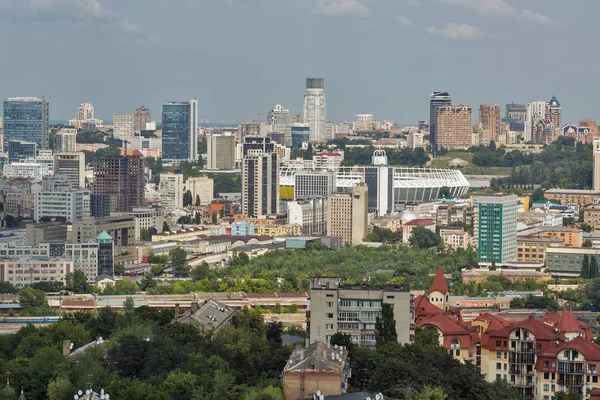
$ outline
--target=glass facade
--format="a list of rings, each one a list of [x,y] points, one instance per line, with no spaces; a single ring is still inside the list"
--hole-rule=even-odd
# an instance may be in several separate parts
[[[4,101],[4,128],[5,136],[4,143],[5,149],[8,145],[8,141],[12,139],[35,142],[39,148],[47,148],[49,107],[48,102],[43,98],[9,98]]]
[[[8,154],[10,163],[18,162],[22,160],[35,158],[36,154],[36,143],[32,142],[28,142],[19,140],[8,140]]]
[[[169,160],[183,160],[188,159],[189,135],[190,107],[189,103],[170,103],[163,105],[162,120],[162,158]]]

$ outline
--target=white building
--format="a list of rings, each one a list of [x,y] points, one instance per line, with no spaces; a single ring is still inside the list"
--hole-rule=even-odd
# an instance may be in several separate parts
[[[63,128],[56,133],[55,138],[55,148],[57,151],[70,152],[74,152],[76,148],[76,141],[77,129],[69,128]],[[93,109],[92,112],[93,115]]]
[[[189,177],[185,182],[185,186],[184,191],[190,190],[192,197],[192,202],[195,206],[198,198],[200,201],[200,205],[205,205],[210,204],[214,197],[214,182],[212,178],[204,177]]]
[[[299,171],[294,178],[294,200],[305,199],[315,197],[322,197],[326,198],[335,192],[335,174],[330,171]]]
[[[98,275],[99,247],[99,243],[95,241],[89,241],[91,242],[79,243],[65,243],[65,257],[73,262],[73,271],[79,270],[84,272],[89,283],[94,283]]]
[[[527,111],[525,124],[524,131],[524,140],[528,142],[532,140],[532,133],[534,124],[541,120],[545,120],[546,110],[548,106],[548,102],[544,101],[535,101],[527,104]]]
[[[322,197],[321,197],[304,200],[287,202],[287,207],[288,225],[297,224],[301,226],[302,235],[317,235],[321,236],[326,234],[327,227],[327,223],[326,219],[327,215],[327,199]]]
[[[176,174],[174,173],[168,173],[164,174],[160,174],[159,190],[160,194],[161,202],[167,211],[175,210],[183,207],[184,177],[181,173]]]
[[[442,227],[440,230],[440,236],[443,240],[445,245],[454,250],[456,250],[459,248],[466,249],[469,247],[471,240],[469,233],[465,231],[463,227]]]
[[[27,287],[36,282],[65,282],[66,274],[73,272],[73,261],[59,258],[43,257],[20,257],[22,258],[0,260],[0,279],[11,284],[17,288]]]
[[[67,177],[74,186],[82,188],[85,187],[85,153],[81,152],[58,152],[53,155],[53,170],[55,176],[63,175]]]
[[[424,142],[424,136],[422,132],[412,132],[408,134],[407,139],[407,143],[408,147],[414,150],[416,148],[421,147],[422,149]]]
[[[206,168],[211,170],[218,169],[232,169],[235,167],[236,155],[236,138],[233,132],[226,132],[218,134],[212,134],[207,136],[207,164]]]
[[[593,142],[593,190],[600,191],[600,139],[594,139]]]
[[[310,126],[310,139],[314,141],[321,141],[325,140],[325,130],[326,108],[326,104],[324,92],[324,78],[306,78],[306,89],[304,98],[303,117],[303,122]]]
[[[121,114],[115,113],[113,116],[113,136],[118,139],[127,140],[131,140],[134,136],[134,114]]]
[[[63,176],[55,177],[43,179],[41,190],[36,187],[32,187],[32,193],[34,197],[34,217],[35,221],[39,221],[43,217],[48,217],[52,218],[59,217],[63,217],[69,222],[82,219],[89,215],[90,191],[78,188],[74,189],[67,177]]]
[[[130,150],[153,150],[162,149],[162,138],[146,138],[142,136],[136,136],[128,141],[127,148]]]
[[[140,234],[142,229],[146,229],[155,228],[158,233],[162,232],[163,224],[165,220],[164,216],[165,210],[161,208],[144,207],[140,208],[134,208],[133,211],[128,213],[129,215],[134,217],[135,223],[135,239],[140,241]]]
[[[47,164],[42,164],[29,162],[25,163],[19,163],[5,164],[3,167],[3,176],[10,179],[15,178],[22,178],[38,180],[42,180],[42,178],[49,175],[49,169]]]
[[[79,105],[77,115],[77,119],[80,121],[92,120],[95,118],[94,113],[94,108],[92,104],[88,103],[83,103]],[[64,150],[67,151],[73,151],[71,150]]]

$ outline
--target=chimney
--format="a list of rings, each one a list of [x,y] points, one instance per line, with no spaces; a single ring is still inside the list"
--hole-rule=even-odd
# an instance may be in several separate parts
[[[174,315],[174,319],[178,319],[179,315],[180,309],[179,303],[176,303],[175,306]]]
[[[71,341],[69,340],[64,340],[63,342],[63,346],[62,353],[63,351],[63,356],[67,356],[70,354],[71,350],[70,345],[71,347]]]
[[[193,312],[194,311],[196,311],[199,307],[199,303],[197,302],[192,302],[191,304]]]

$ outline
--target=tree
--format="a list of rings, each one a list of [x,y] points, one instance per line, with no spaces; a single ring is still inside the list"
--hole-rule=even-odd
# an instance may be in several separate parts
[[[5,281],[0,281],[0,293],[3,294],[12,293],[16,293],[17,291],[15,287],[9,282]]]
[[[185,277],[189,275],[189,267],[187,263],[187,254],[185,250],[179,247],[177,247],[169,251],[169,256],[172,262],[173,274],[176,277]]]
[[[194,217],[194,223],[197,225],[201,224],[202,220],[201,222],[201,214],[199,212],[195,212]]]
[[[123,307],[126,313],[132,313],[135,309],[135,303],[133,298],[131,297],[126,297],[126,298],[123,303]]]
[[[438,387],[434,387],[427,384],[414,398],[416,400],[445,400],[449,397],[444,391],[444,390]]]
[[[396,343],[398,339],[396,328],[396,323],[394,319],[393,305],[384,303],[382,307],[381,317],[377,317],[375,326],[375,330],[376,346],[380,347],[388,343]]]
[[[589,307],[591,311],[596,311],[596,312],[600,311],[600,279],[594,279],[590,281],[585,285],[584,293],[589,300]]]
[[[189,206],[193,204],[192,195],[190,190],[188,190],[184,192],[183,197],[183,206],[185,207]]]
[[[582,246],[584,248],[592,248],[593,246],[592,241],[589,239],[587,239],[583,241]]]
[[[159,276],[163,274],[164,270],[164,266],[160,264],[154,264],[151,266],[151,270],[150,270],[153,276]]]
[[[582,263],[582,267],[580,276],[585,279],[589,279],[591,277],[590,268],[589,258],[587,254],[585,254]]]
[[[154,276],[151,271],[145,271],[144,275],[140,281],[140,288],[142,291],[146,291],[149,289],[156,288],[157,284],[156,280],[154,280]]]
[[[23,307],[20,316],[40,316],[53,315],[54,313],[53,309],[48,304],[48,302],[44,292],[39,290],[28,287],[21,290],[19,294],[19,304]]]
[[[531,197],[531,198],[533,202],[537,202],[545,200],[545,198],[543,189],[539,188],[537,188],[533,193]]]
[[[210,271],[209,265],[206,261],[202,261],[202,263],[191,270],[191,278],[192,282],[194,282],[207,278]]]
[[[354,344],[350,335],[351,334],[340,333],[342,332],[336,332],[335,334],[331,336],[330,343],[332,346],[336,345],[344,347],[350,351],[354,348]]]
[[[213,225],[217,225],[218,223],[218,218],[216,213],[213,213],[211,219],[212,219],[212,223]]]
[[[195,206],[197,207],[201,205],[201,200],[199,194],[197,194],[196,197],[195,202]]]
[[[124,265],[121,263],[114,265],[114,274],[117,276],[121,276],[124,274],[125,270]]]
[[[411,247],[423,249],[428,248],[436,247],[441,244],[441,239],[439,235],[432,231],[424,227],[419,226],[411,230],[411,235],[409,241]]]
[[[158,233],[157,229],[155,227],[151,227],[147,229],[146,228],[142,228],[140,232],[140,240],[148,242],[152,240],[152,236],[157,233]]]
[[[165,221],[164,220],[163,225],[162,231],[165,232],[170,232],[170,228],[167,222]]]
[[[563,391],[557,392],[555,397],[553,398],[556,400],[582,400],[582,395],[570,390],[566,391],[568,392]]]
[[[589,277],[593,279],[598,278],[598,267],[596,259],[596,257],[592,255],[591,257],[590,266],[590,275]]]
[[[306,160],[312,160],[313,156],[313,147],[311,143],[309,143],[306,150],[303,155],[303,158]]]
[[[66,283],[66,288],[73,291],[73,293],[78,294],[84,294],[91,293],[91,285],[87,282],[87,278],[85,274],[82,270],[76,270],[72,273],[68,273],[65,277]]]

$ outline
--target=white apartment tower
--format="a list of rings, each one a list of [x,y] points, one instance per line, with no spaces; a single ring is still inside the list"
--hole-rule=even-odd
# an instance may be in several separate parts
[[[159,190],[161,202],[167,211],[175,210],[183,207],[184,174],[179,173],[167,173],[165,174],[160,174]]]
[[[72,152],[76,151],[76,141],[77,129],[69,128],[62,128],[56,133],[55,140],[55,150],[59,151],[68,152]]]
[[[211,134],[207,136],[207,164],[206,168],[210,170],[221,169],[232,169],[235,167],[236,153],[236,138],[233,132],[225,132],[221,133]]]
[[[88,103],[83,103],[79,105],[77,115],[77,119],[80,121],[94,120],[94,108],[92,104]]]
[[[527,142],[531,141],[532,139],[533,126],[539,121],[545,119],[546,111],[548,107],[548,101],[535,101],[527,104],[527,111],[525,124],[524,131],[524,140]]]
[[[306,78],[306,89],[304,97],[303,118],[303,122],[310,126],[310,140],[317,141],[321,141],[325,139],[326,100],[324,93],[324,78]]]
[[[123,140],[131,140],[134,136],[134,114],[119,114],[115,113],[113,116],[113,134],[115,138]]]
[[[356,244],[362,242],[367,235],[368,215],[368,189],[366,183],[362,182],[353,188],[350,193],[341,193],[330,196],[328,200],[327,231],[328,236],[340,237],[345,244]]]
[[[600,139],[594,139],[593,142],[593,190],[598,191],[600,190]]]

